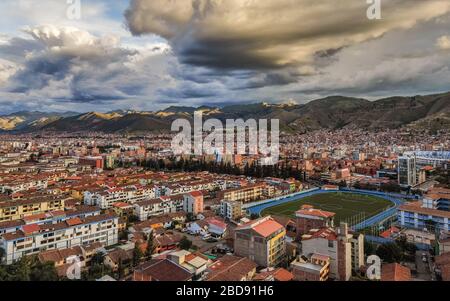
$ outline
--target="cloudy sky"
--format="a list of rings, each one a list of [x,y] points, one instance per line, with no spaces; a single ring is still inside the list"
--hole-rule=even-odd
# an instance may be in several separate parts
[[[74,18],[76,10],[67,3],[78,0],[1,0],[0,7],[0,115],[22,110],[57,111],[108,111],[120,109],[156,110],[173,105],[193,106],[241,103],[293,101],[299,103],[330,95],[346,95],[373,99],[394,95],[410,95],[450,91],[450,0],[382,0],[382,20],[368,20],[366,12],[369,6],[365,0],[82,0],[80,18]]]

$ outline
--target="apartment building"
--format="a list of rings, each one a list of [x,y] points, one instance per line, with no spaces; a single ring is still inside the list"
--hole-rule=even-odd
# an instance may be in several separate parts
[[[421,201],[405,203],[398,208],[398,219],[402,227],[418,229],[422,230],[431,224],[443,231],[448,232],[450,227],[450,213],[449,209],[450,203],[450,189],[440,188],[431,188]]]
[[[13,194],[22,191],[26,191],[32,189],[40,190],[42,189],[46,189],[48,185],[48,180],[46,179],[13,179],[15,180],[10,180],[1,182],[0,185],[0,193],[8,193]]]
[[[203,212],[204,208],[203,195],[200,191],[193,191],[188,193],[184,194],[183,206],[183,210],[187,213],[191,213],[195,216]]]
[[[231,201],[240,201],[246,203],[257,201],[262,199],[263,197],[264,188],[266,184],[262,183],[255,184],[251,184],[247,186],[243,187],[229,189],[218,192],[218,199],[222,200]]]
[[[411,187],[416,185],[417,183],[417,177],[416,158],[415,154],[405,154],[404,156],[400,156],[398,159],[398,182],[400,186],[405,187]]]
[[[220,210],[220,215],[224,218],[229,221],[238,221],[243,215],[242,202],[240,201],[231,201],[223,200],[221,201]]]
[[[326,281],[329,279],[330,271],[330,257],[328,256],[317,254],[313,254],[309,261],[298,259],[291,263],[292,272],[296,281]]]
[[[144,221],[148,219],[153,216],[156,216],[183,211],[185,207],[185,198],[183,194],[178,195],[168,196],[163,196],[158,198],[150,199],[137,202],[133,205],[134,210],[134,214],[138,217],[140,221]]]
[[[255,262],[260,266],[265,267],[272,267],[277,265],[284,259],[286,252],[286,248],[285,241],[286,231],[282,225],[277,222],[271,217],[267,216],[240,226],[235,229],[234,246],[235,255],[239,256],[246,257]]]
[[[211,191],[217,189],[221,189],[222,185],[217,181],[208,181],[203,180],[199,181],[182,181],[175,183],[166,184],[161,186],[160,190],[162,195],[170,195],[186,193],[194,191]]]
[[[6,221],[0,222],[0,235],[6,233],[12,233],[22,229],[23,226],[34,224],[42,225],[45,224],[52,224],[61,222],[69,219],[76,218],[84,218],[89,216],[100,215],[101,211],[98,207],[84,206],[78,206],[73,209],[64,211],[60,210],[37,214],[27,216],[21,219],[10,221]]]
[[[301,251],[302,255],[308,258],[315,254],[319,254],[330,258],[330,278],[342,281],[348,281],[352,274],[352,270],[359,270],[364,264],[364,236],[361,234],[350,234],[346,223],[341,223],[340,227],[335,229],[331,228],[312,229],[309,233],[302,236],[301,247]]]
[[[448,232],[450,227],[450,212],[448,211],[428,208],[423,206],[421,202],[417,202],[413,203],[408,203],[401,205],[398,209],[398,219],[402,227],[413,228],[422,230],[427,228],[427,223],[430,221],[437,227],[442,230]]]
[[[6,263],[11,264],[15,261],[26,255],[38,254],[43,251],[55,249],[63,249],[92,244],[98,242],[102,243],[105,246],[113,245],[118,243],[118,230],[119,218],[112,215],[105,214],[103,215],[97,215],[84,218],[74,218],[53,224],[46,224],[42,225],[34,224],[23,226],[21,230],[11,233],[5,233],[0,238],[0,247],[4,250]]]
[[[18,220],[31,215],[39,214],[49,212],[51,211],[64,210],[65,201],[70,198],[63,196],[57,196],[50,195],[46,196],[32,197],[24,199],[8,200],[0,202],[0,222]]]
[[[138,201],[146,199],[151,199],[156,197],[156,188],[153,186],[142,186],[137,185],[133,186],[129,186],[121,188],[109,188],[103,189],[96,191],[84,191],[84,203],[88,205],[93,205],[98,206],[102,209],[108,209],[112,207],[116,203],[120,202],[133,204]]]

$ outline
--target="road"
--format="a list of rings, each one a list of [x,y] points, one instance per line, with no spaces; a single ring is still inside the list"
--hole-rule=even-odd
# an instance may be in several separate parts
[[[428,262],[423,262],[422,258],[422,254],[424,253],[428,254],[427,255],[428,260],[430,257],[428,252],[420,251],[416,251],[416,259],[415,259],[417,270],[417,277],[419,280],[430,281],[432,280],[430,269]]]
[[[196,236],[185,233],[184,233],[177,231],[178,232],[182,235],[187,237],[191,242],[192,240],[193,245],[197,246],[199,250],[205,251],[206,250],[211,249],[216,246],[224,242],[222,242],[222,241],[210,243],[203,241],[201,236]]]

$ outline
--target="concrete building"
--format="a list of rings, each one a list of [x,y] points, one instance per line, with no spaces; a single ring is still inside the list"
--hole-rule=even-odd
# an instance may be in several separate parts
[[[232,221],[237,221],[243,216],[242,203],[243,202],[237,201],[232,201],[222,200],[221,202],[220,211],[220,215],[227,220]]]
[[[400,186],[405,187],[412,187],[416,185],[417,183],[417,175],[416,158],[415,154],[406,154],[404,155],[399,157],[398,160],[398,181]]]
[[[450,213],[449,209],[450,199],[450,189],[438,188],[432,188],[423,198],[421,201],[406,203],[402,205],[398,208],[398,218],[400,223],[403,227],[419,229],[422,230],[427,227],[427,224],[431,224],[443,231],[448,232],[450,227]]]
[[[352,270],[359,270],[364,264],[364,236],[361,234],[353,234],[349,233],[347,224],[343,223],[336,229],[330,228],[314,229],[302,236],[301,247],[301,252],[306,258],[310,258],[313,254],[319,254],[330,258],[330,278],[343,281],[348,281],[352,274]]]
[[[193,191],[183,195],[184,196],[183,209],[186,213],[191,213],[195,216],[203,212],[204,208],[203,194],[199,191]]]
[[[240,201],[244,203],[254,202],[259,200],[263,197],[263,193],[265,185],[263,182],[258,184],[253,184],[243,187],[229,189],[218,192],[218,199],[222,200],[231,201]]]
[[[26,199],[10,200],[4,202],[0,202],[0,222],[18,220],[28,216],[60,210],[64,210],[65,202],[69,198],[62,196],[55,196],[50,195],[46,196],[42,196],[29,198]]]
[[[5,255],[6,263],[11,264],[25,255],[33,255],[43,251],[55,249],[64,249],[91,244],[99,242],[106,246],[114,245],[118,243],[118,217],[106,214],[102,215],[89,216],[83,219],[79,218],[75,218],[53,224],[46,224],[42,225],[34,224],[23,226],[21,230],[11,233],[3,234],[0,240],[0,248],[4,249]]]
[[[277,222],[271,217],[267,216],[240,226],[235,229],[234,251],[237,256],[246,257],[255,262],[260,266],[265,267],[270,267],[275,266],[281,262],[285,256],[286,249],[285,242],[286,231],[282,225]]]
[[[127,186],[129,187],[113,188],[105,188],[104,190],[96,191],[84,191],[84,203],[88,205],[93,205],[98,206],[102,209],[107,209],[111,208],[113,204],[120,202],[128,203],[133,204],[138,201],[155,198],[156,196],[156,188],[152,186]]]
[[[296,260],[291,263],[292,272],[294,275],[294,280],[299,281],[326,281],[329,279],[330,271],[330,257],[318,254],[312,254],[310,261],[306,261],[301,259]]]

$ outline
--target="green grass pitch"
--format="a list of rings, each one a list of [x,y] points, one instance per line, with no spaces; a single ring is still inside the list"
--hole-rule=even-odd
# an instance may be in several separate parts
[[[314,208],[336,213],[335,219],[335,223],[338,223],[354,216],[364,211],[366,219],[384,211],[384,210],[395,205],[391,202],[380,197],[359,194],[345,193],[338,193],[332,193],[318,194],[286,203],[264,209],[261,214],[262,216],[273,215],[278,215],[291,217],[295,217],[295,213],[302,205],[306,204],[314,206]]]

